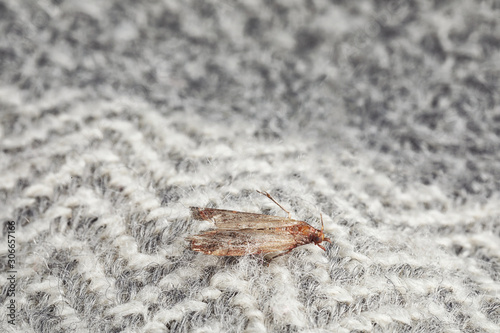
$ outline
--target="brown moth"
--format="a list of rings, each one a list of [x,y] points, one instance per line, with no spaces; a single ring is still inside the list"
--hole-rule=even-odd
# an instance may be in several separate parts
[[[322,216],[321,217],[322,227],[319,231],[305,222],[292,219],[291,214],[272,198],[269,193],[257,191],[270,199],[288,214],[286,218],[276,216],[209,208],[203,208],[191,207],[192,217],[198,220],[206,220],[213,221],[217,228],[188,238],[191,243],[191,250],[217,256],[232,256],[257,255],[262,254],[269,261],[281,255],[287,254],[296,247],[311,243],[318,245],[321,249],[326,250],[320,243],[326,241],[331,243],[330,239],[325,237]]]

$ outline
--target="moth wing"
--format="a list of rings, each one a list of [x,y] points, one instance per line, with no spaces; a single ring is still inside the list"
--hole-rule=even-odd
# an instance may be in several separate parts
[[[285,227],[300,224],[306,224],[304,222],[283,217],[261,214],[242,212],[218,209],[191,207],[192,217],[199,220],[209,220],[214,222],[219,229],[235,230],[242,229],[263,229],[270,228]]]
[[[221,256],[241,256],[251,254],[265,254],[273,252],[278,252],[290,250],[299,245],[293,235],[287,232],[271,232],[268,230],[245,229],[243,230],[214,230],[190,237],[192,250],[212,255]]]

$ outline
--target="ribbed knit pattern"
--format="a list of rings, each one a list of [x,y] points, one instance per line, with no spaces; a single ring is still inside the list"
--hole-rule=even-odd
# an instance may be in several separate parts
[[[500,332],[500,3],[493,1],[200,1],[32,1],[0,0],[0,241],[0,332]],[[215,257],[191,251],[185,238],[213,227],[210,222],[191,219],[189,206],[209,207],[283,216],[287,214],[255,190],[267,191],[296,218],[321,228],[320,213],[332,244],[325,243],[326,253],[313,244],[300,247],[264,266],[260,257]],[[16,297],[9,297],[8,223],[15,221]],[[8,323],[8,304],[15,299],[15,325]]]

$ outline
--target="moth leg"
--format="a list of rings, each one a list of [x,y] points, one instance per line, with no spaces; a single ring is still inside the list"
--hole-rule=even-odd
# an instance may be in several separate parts
[[[316,245],[325,251],[326,251],[325,247],[321,246],[323,245],[317,244]]]
[[[287,254],[291,252],[294,248],[294,247],[286,251],[280,252],[274,255],[264,256],[264,260],[266,261],[266,265],[269,266],[270,262],[275,259],[279,257]]]
[[[264,192],[257,190],[257,192],[268,197],[270,199],[276,204],[284,211],[288,214],[288,219],[291,219],[291,213],[281,206],[268,192]]]

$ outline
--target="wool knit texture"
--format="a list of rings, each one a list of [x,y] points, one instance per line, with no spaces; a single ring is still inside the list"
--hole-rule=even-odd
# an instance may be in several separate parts
[[[0,257],[0,332],[500,332],[500,5],[498,1],[408,1],[246,0],[242,1],[0,0]],[[303,245],[263,266],[260,256],[218,257],[191,251],[187,237],[215,228],[212,222],[191,219],[189,206],[218,208],[286,217],[286,213],[255,190],[268,191],[293,217],[320,229],[323,216],[325,233],[332,241],[324,251],[313,244]],[[8,232],[15,222],[15,266],[8,265]],[[12,299],[16,306],[13,326],[8,307]],[[9,293],[11,274],[15,275],[15,297]]]

